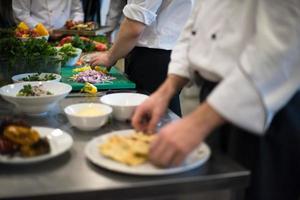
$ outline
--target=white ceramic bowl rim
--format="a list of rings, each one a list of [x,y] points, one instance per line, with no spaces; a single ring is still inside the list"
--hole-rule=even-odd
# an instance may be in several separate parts
[[[60,80],[62,78],[61,75],[54,73],[45,73],[31,72],[33,73],[28,73],[18,74],[11,77],[13,78],[11,78],[13,81],[26,82],[26,83],[31,82],[49,82],[54,81],[59,79]],[[23,81],[22,79],[26,77],[34,75],[35,74],[39,74],[43,76],[44,75],[49,75],[51,74],[55,76],[56,78],[56,79],[45,81]]]
[[[0,88],[0,94],[5,97],[11,98],[26,99],[42,99],[53,98],[58,97],[67,93],[71,92],[72,88],[70,85],[64,83],[58,82],[46,82],[37,81],[33,82],[23,82],[6,85]],[[50,84],[55,85],[57,85],[57,87],[63,87],[66,89],[63,91],[52,95],[40,96],[17,96],[12,94],[8,94],[2,90],[4,90],[8,87],[12,87],[15,85],[29,85],[27,84],[36,85],[41,84],[45,86],[46,85]]]
[[[99,117],[106,116],[112,113],[113,109],[108,105],[103,104],[99,103],[79,103],[75,104],[72,104],[64,108],[64,112],[68,115],[73,116],[71,117],[84,118],[95,118]],[[73,108],[71,107],[75,107],[79,106],[77,107],[84,106],[94,106],[101,107],[105,109],[105,112],[103,114],[91,116],[80,116],[75,114],[71,111],[69,110]]]
[[[100,98],[100,101],[105,104],[116,107],[134,107],[139,105],[150,96],[144,95],[146,94],[136,93],[112,93],[114,94],[109,94],[105,95]],[[115,96],[123,96],[127,98],[133,97],[142,97],[141,101],[137,103],[133,104],[127,104],[129,105],[123,104],[118,104],[110,102],[109,99],[110,98],[114,97]]]

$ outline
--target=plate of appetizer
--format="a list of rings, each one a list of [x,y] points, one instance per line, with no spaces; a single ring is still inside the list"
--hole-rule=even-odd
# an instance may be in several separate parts
[[[52,128],[46,127],[31,126],[26,123],[22,121],[11,120],[2,121],[1,127],[0,138],[0,163],[15,164],[25,164],[39,162],[51,159],[62,154],[70,149],[73,143],[72,137],[67,133],[59,129]]]
[[[148,176],[159,175],[167,175],[179,173],[194,169],[204,164],[209,159],[211,152],[209,147],[204,143],[200,144],[186,159],[181,165],[167,168],[160,168],[151,164],[148,160],[149,147],[151,142],[155,137],[155,135],[148,135],[141,133],[137,133],[132,129],[127,130],[123,130],[111,132],[92,139],[85,147],[85,154],[88,160],[100,167],[113,171],[127,174]]]

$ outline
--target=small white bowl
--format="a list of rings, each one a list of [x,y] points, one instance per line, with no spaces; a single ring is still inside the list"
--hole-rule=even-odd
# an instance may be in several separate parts
[[[148,96],[143,94],[135,93],[116,93],[112,94],[109,94],[102,97],[100,99],[101,102],[112,107],[113,109],[113,117],[118,120],[121,121],[125,121],[131,119],[132,116],[136,107],[142,103],[142,102],[148,98]]]
[[[38,74],[36,73],[23,73],[25,74],[21,74],[15,75],[11,78],[14,83],[23,82],[30,82],[28,81],[24,81],[23,78],[25,78],[29,76],[31,76],[35,74]],[[61,78],[61,76],[57,74],[51,73],[41,73],[40,76],[42,79],[45,75],[49,75],[52,74],[56,77],[55,79],[46,81],[47,82],[60,82]],[[44,82],[43,80],[42,82]]]
[[[7,101],[13,104],[15,104],[18,109],[22,112],[28,115],[38,115],[45,114],[53,108],[58,102],[60,100],[67,96],[70,91],[71,93],[72,87],[69,85],[64,83],[56,82],[20,82],[22,83],[17,83],[4,86],[0,88],[0,95]],[[17,96],[18,92],[22,89],[24,85],[28,85],[29,84],[33,86],[42,84],[44,89],[52,93],[52,95],[40,96]]]
[[[97,103],[78,103],[80,104],[75,104],[67,106],[64,110],[65,113],[71,125],[81,130],[86,131],[91,131],[96,130],[103,126],[105,124],[106,124],[112,111],[112,107],[103,104]]]

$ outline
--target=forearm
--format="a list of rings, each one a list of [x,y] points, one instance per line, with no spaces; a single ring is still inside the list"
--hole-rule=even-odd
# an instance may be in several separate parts
[[[191,124],[191,126],[196,127],[198,127],[198,133],[201,133],[201,139],[203,139],[209,134],[216,128],[220,126],[226,122],[226,120],[211,106],[208,102],[204,102],[197,107],[198,108],[186,117],[191,119],[191,121],[195,124]]]
[[[186,85],[188,81],[189,80],[185,78],[177,75],[175,75],[171,74],[173,75],[168,75],[167,79],[164,82],[159,88],[157,91],[157,94],[166,97],[168,101]]]
[[[108,52],[109,54],[110,60],[114,63],[119,59],[125,57],[135,46],[140,36],[143,32],[145,28],[145,25],[139,22],[131,20],[127,18],[125,18],[121,25],[120,30],[120,31],[115,42],[111,48]]]

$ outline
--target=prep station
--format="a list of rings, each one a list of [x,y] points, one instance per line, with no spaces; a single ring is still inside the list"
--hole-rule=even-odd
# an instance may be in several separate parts
[[[239,165],[226,156],[213,151],[207,162],[201,166],[184,172],[171,175],[155,175],[157,176],[126,174],[109,170],[94,164],[87,159],[85,153],[85,148],[89,141],[100,135],[111,132],[131,128],[129,123],[112,120],[106,125],[97,131],[89,132],[81,131],[71,126],[62,110],[67,106],[75,103],[86,102],[99,102],[99,97],[79,97],[81,94],[72,93],[60,102],[48,115],[36,117],[25,117],[32,126],[37,126],[50,127],[54,129],[60,129],[65,132],[70,134],[74,141],[72,147],[66,152],[56,157],[42,162],[17,164],[1,163],[0,168],[0,199],[7,200],[11,199],[30,200],[58,200],[65,199],[76,200],[89,199],[89,200],[106,199],[192,199],[192,197],[199,200],[202,194],[207,198],[211,194],[220,193],[222,196],[227,195],[229,199],[240,199],[243,195],[244,190],[248,183],[250,175],[249,171]],[[7,103],[1,100],[0,105],[0,112],[1,116],[10,116],[19,114],[13,105]],[[161,125],[177,118],[171,111],[161,120]]]

